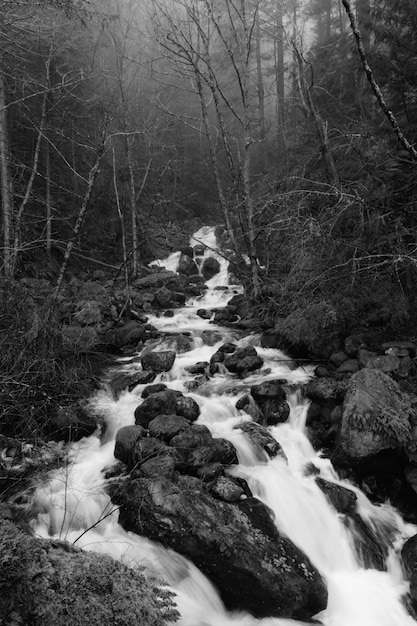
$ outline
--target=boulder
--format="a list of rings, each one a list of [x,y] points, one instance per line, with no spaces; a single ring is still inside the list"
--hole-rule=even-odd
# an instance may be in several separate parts
[[[203,319],[210,319],[212,315],[213,314],[209,311],[205,309],[198,309],[196,313],[197,315]]]
[[[213,257],[206,257],[203,262],[201,268],[201,272],[206,281],[208,280],[220,272],[220,264],[218,260]]]
[[[357,360],[358,359],[346,359],[336,370],[338,374],[352,374],[358,371],[359,371],[359,364]]]
[[[384,355],[378,356],[368,359],[366,366],[368,368],[376,369],[386,373],[387,374],[394,374],[398,372],[400,365],[400,360],[398,357],[391,354]]]
[[[197,265],[193,259],[187,255],[181,254],[178,265],[177,270],[178,273],[188,276],[199,274],[199,270]]]
[[[402,561],[409,583],[409,589],[412,605],[415,611],[417,610],[417,535],[414,535],[404,543],[401,552]]]
[[[416,344],[408,340],[395,340],[382,343],[381,350],[386,354],[393,355],[399,357],[403,357],[408,356],[415,357],[417,349]]]
[[[188,396],[178,395],[176,401],[176,413],[181,416],[192,422],[196,421],[200,414],[200,408],[197,402],[192,398]]]
[[[150,435],[158,438],[169,444],[172,438],[184,431],[188,430],[191,426],[189,421],[183,417],[178,415],[159,415],[151,421],[148,427]]]
[[[148,428],[149,423],[156,417],[159,415],[176,414],[177,400],[177,394],[171,390],[164,390],[166,391],[157,392],[150,395],[135,409],[135,418],[136,424],[143,426],[144,428]]]
[[[171,291],[167,288],[165,286],[161,286],[155,293],[155,302],[160,306],[164,308],[168,308],[171,304],[173,299],[173,295]]]
[[[274,438],[266,428],[254,422],[245,422],[247,423],[237,425],[235,428],[241,430],[248,435],[251,441],[258,449],[263,451],[271,458],[278,456],[280,456],[287,461],[287,458],[281,446]]]
[[[134,454],[135,446],[138,440],[147,436],[147,432],[143,427],[136,425],[123,426],[118,430],[116,435],[114,455],[116,459],[121,461],[130,467],[134,466]]]
[[[242,376],[247,372],[253,371],[262,367],[264,361],[257,353],[255,348],[252,346],[246,346],[248,347],[239,348],[231,354],[227,354],[224,360],[225,367],[231,372]]]
[[[344,514],[350,514],[354,512],[356,507],[357,497],[353,491],[340,485],[333,483],[319,477],[318,476],[315,480],[317,484],[330,502],[339,513]]]
[[[122,347],[131,344],[136,344],[144,340],[146,336],[146,332],[145,325],[137,321],[133,320],[121,326],[118,326],[110,330],[106,335],[106,340],[120,347]]]
[[[163,479],[161,478],[172,479],[175,469],[175,461],[173,457],[168,455],[162,455],[158,454],[158,455],[143,462],[140,467],[140,473],[146,478]]]
[[[287,381],[279,380],[269,380],[251,387],[251,394],[257,404],[261,409],[264,419],[264,425],[275,425],[281,422],[285,422],[288,418],[290,410],[286,398],[286,394],[281,385]]]
[[[401,390],[397,383],[388,375],[377,369],[364,368],[351,377],[348,386],[348,390],[344,399],[342,416],[336,437],[336,444],[334,457],[336,462],[351,465],[368,460],[384,450],[410,446],[412,438],[412,420],[416,418],[409,396]]]
[[[168,480],[149,480],[140,478],[110,485],[112,501],[120,507],[120,522],[125,529],[147,537],[179,552],[191,560],[216,585],[224,602],[229,609],[248,611],[257,617],[276,616],[298,619],[308,619],[326,607],[327,591],[321,576],[308,559],[292,542],[279,534],[265,505],[254,498],[248,498],[238,504],[232,504],[215,498],[204,490],[201,481],[180,476],[176,484]]]
[[[97,282],[93,281],[87,281],[81,285],[78,295],[78,299],[81,301],[95,301],[99,302],[101,306],[110,307],[110,298],[109,294],[106,289],[103,285]]]
[[[219,476],[214,483],[210,488],[211,493],[216,497],[226,502],[237,502],[245,497],[246,497],[245,490],[237,481],[231,477],[225,476]]]
[[[167,270],[163,270],[138,279],[133,282],[133,287],[137,289],[155,289],[164,285],[169,281],[176,278],[176,273]]]
[[[176,356],[175,352],[167,350],[169,351],[149,351],[142,355],[141,359],[141,363],[144,370],[148,370],[150,369],[154,371],[159,372],[169,371],[172,367],[174,363]]]
[[[145,399],[154,393],[162,392],[163,391],[167,390],[167,386],[163,383],[156,383],[158,384],[148,385],[142,392],[141,396],[144,400]]]
[[[185,370],[191,374],[195,375],[196,374],[204,374],[209,366],[209,362],[203,361],[205,362],[198,362],[193,365],[185,367]]]

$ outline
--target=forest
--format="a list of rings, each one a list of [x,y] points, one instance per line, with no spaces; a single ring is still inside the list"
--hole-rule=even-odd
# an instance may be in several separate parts
[[[296,325],[306,317],[326,323],[334,317],[354,318],[383,303],[386,324],[397,325],[407,320],[414,305],[415,239],[415,163],[417,10],[413,1],[271,0],[208,1],[166,0],[143,1],[45,0],[38,2],[5,0],[1,1],[0,66],[0,143],[2,222],[1,270],[5,278],[35,277],[57,280],[69,245],[72,264],[101,263],[127,268],[129,276],[137,275],[138,267],[186,242],[196,224],[221,223],[225,226],[237,273],[260,308]]]
[[[199,485],[201,500],[214,509],[212,526],[223,510],[219,538],[229,541],[225,529],[243,522],[249,537],[261,528],[274,559],[278,534],[267,510],[260,512],[258,499],[236,479],[238,494],[234,502],[209,493],[213,480],[230,478],[227,466],[238,462],[227,440],[214,443],[207,426],[190,424],[201,415],[198,401],[166,388],[170,370],[194,344],[191,331],[166,333],[176,350],[163,348],[163,318],[171,319],[190,297],[202,298],[208,276],[198,270],[190,237],[204,226],[212,226],[238,290],[223,309],[201,310],[194,315],[213,354],[183,370],[200,376],[177,384],[189,394],[208,383],[198,400],[204,409],[217,374],[231,376],[230,389],[224,382],[214,413],[233,401],[226,394],[246,393],[229,409],[255,418],[246,431],[259,436],[268,455],[286,455],[265,429],[288,419],[294,385],[306,392],[307,429],[314,447],[327,450],[329,458],[376,503],[391,499],[409,522],[416,524],[417,338],[417,4],[414,0],[0,0],[0,550],[6,570],[0,581],[0,622],[48,624],[74,623],[161,624],[179,619],[171,591],[130,566],[79,551],[75,543],[119,508],[127,530],[140,531],[153,507],[135,514],[128,491],[131,487],[139,504],[152,498],[153,472],[161,472],[182,515],[189,505],[180,499]],[[104,508],[85,531],[80,524],[72,546],[33,538],[33,520],[53,507],[32,490],[48,472],[70,467],[71,444],[98,432],[113,446],[115,467],[94,467],[86,446],[88,473],[109,477],[112,512]],[[169,418],[199,436],[206,436],[200,465],[176,467],[163,435],[157,443],[165,464],[141,474],[141,445],[150,444],[150,416],[140,414],[160,398],[166,402],[157,417]],[[113,411],[123,393],[157,380],[128,418],[137,422],[107,436],[105,415],[88,414],[86,401],[106,389]],[[322,490],[343,501],[341,510],[366,545],[384,545],[369,567],[383,570],[385,543],[394,549],[394,532],[382,524],[380,535],[371,536],[355,511],[356,495],[321,476]],[[327,591],[318,573],[311,608],[268,608],[231,601],[226,608],[251,610],[254,615],[310,618],[327,604]],[[176,251],[197,270],[174,273],[149,264]],[[118,373],[109,383],[105,371],[119,357],[137,359],[139,371]],[[294,370],[283,381],[267,350],[284,349]],[[417,558],[412,548],[410,572],[414,618],[417,614]],[[47,535],[63,537],[69,487],[65,482],[62,523]],[[229,327],[241,323],[232,343],[208,324]],[[338,446],[346,432],[367,448],[358,462],[348,437]],[[171,571],[181,580],[187,567],[178,560]],[[150,517],[148,537],[162,541]],[[221,303],[228,285],[211,291]],[[209,464],[205,456],[215,449],[221,460]],[[246,335],[253,332],[260,337],[257,351]],[[366,401],[356,410],[357,386]],[[212,547],[207,554],[208,571],[212,565]],[[228,576],[220,566],[214,575]]]

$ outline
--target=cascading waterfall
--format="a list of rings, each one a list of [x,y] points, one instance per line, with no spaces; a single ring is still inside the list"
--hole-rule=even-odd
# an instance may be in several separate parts
[[[359,489],[338,478],[330,462],[314,450],[305,434],[305,421],[308,404],[298,392],[291,391],[294,384],[306,382],[312,374],[312,368],[292,369],[279,350],[256,348],[266,363],[263,370],[238,381],[229,374],[217,374],[197,391],[189,394],[185,383],[193,378],[185,368],[198,361],[208,361],[221,344],[231,340],[239,345],[256,344],[256,336],[242,337],[241,333],[218,327],[196,315],[196,309],[223,306],[238,287],[216,290],[220,280],[227,285],[224,263],[220,278],[212,279],[205,297],[190,302],[185,308],[177,310],[172,318],[151,318],[150,322],[159,329],[178,332],[185,330],[193,334],[194,348],[178,356],[171,371],[158,376],[154,382],[164,382],[168,387],[192,396],[199,404],[201,413],[197,423],[206,424],[214,436],[230,439],[237,451],[239,463],[231,472],[246,479],[254,495],[267,504],[273,511],[278,529],[304,551],[325,579],[329,592],[328,608],[315,618],[326,626],[411,626],[417,624],[404,608],[403,599],[408,587],[402,573],[398,550],[404,540],[417,532],[413,526],[405,524],[398,513],[388,505],[374,506]],[[188,559],[145,538],[123,530],[118,523],[118,512],[105,492],[106,474],[116,462],[113,455],[115,434],[120,427],[134,423],[134,410],[140,403],[144,385],[138,385],[130,392],[126,390],[117,400],[104,388],[90,401],[95,410],[105,418],[106,428],[103,435],[98,434],[71,445],[67,466],[50,474],[48,480],[36,490],[34,501],[37,518],[33,531],[40,536],[65,539],[84,549],[106,553],[130,565],[141,564],[149,574],[165,580],[175,589],[182,626],[255,626],[293,626],[304,622],[279,618],[256,619],[247,613],[230,613],[225,610],[217,592],[205,576]],[[286,379],[291,385],[289,392],[290,417],[286,423],[270,428],[271,434],[282,446],[289,463],[279,456],[271,460],[255,449],[242,431],[233,429],[238,424],[252,419],[234,407],[249,385],[276,378]],[[388,525],[396,537],[396,545],[390,547],[385,572],[365,568],[355,547],[354,536],[328,501],[314,479],[305,469],[312,464],[324,480],[348,487],[357,494],[359,514],[375,527]],[[195,241],[215,247],[214,230],[206,227],[194,235]],[[119,369],[132,372],[139,367],[134,359],[121,359]],[[203,337],[206,331],[222,333],[220,339],[212,345],[204,344]],[[166,349],[163,337],[155,349]]]

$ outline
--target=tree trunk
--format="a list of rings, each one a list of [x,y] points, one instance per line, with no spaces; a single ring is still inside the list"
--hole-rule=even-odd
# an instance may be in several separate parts
[[[52,233],[52,214],[51,191],[50,168],[50,149],[49,144],[46,140],[45,145],[45,164],[46,186],[46,251],[49,258],[51,255]]]
[[[336,189],[339,189],[339,177],[336,168],[329,146],[327,132],[327,125],[321,117],[311,96],[311,88],[307,84],[304,72],[304,61],[299,50],[293,41],[293,46],[296,52],[298,58],[300,86],[305,104],[316,128],[316,132],[319,142],[320,150],[324,173],[328,184]]]
[[[368,63],[363,44],[361,33],[358,28],[357,20],[352,10],[349,0],[342,0],[350,21],[351,28],[355,38],[358,51],[367,79],[376,97],[380,107],[392,126],[400,142],[412,157],[415,161],[417,158],[417,151],[411,143],[407,140],[398,123],[394,115],[387,105],[380,88],[373,75],[371,68]]]
[[[3,272],[6,277],[12,277],[13,273],[13,202],[11,188],[11,182],[9,166],[9,152],[7,122],[6,105],[6,97],[4,77],[3,71],[0,66],[0,167],[1,189],[2,214],[3,228]]]
[[[284,128],[285,122],[285,104],[284,59],[284,37],[282,0],[277,0],[276,5],[276,30],[275,51],[275,66],[277,102],[278,145],[279,152],[284,152],[286,155],[286,145]]]
[[[128,259],[127,255],[126,236],[125,232],[123,214],[121,209],[120,198],[117,184],[116,167],[116,163],[115,150],[113,146],[112,163],[113,161],[113,183],[115,192],[116,204],[118,214],[120,223],[121,230],[122,244],[123,261],[124,271],[125,277],[126,287],[128,290],[129,284]]]
[[[81,229],[82,224],[88,208],[94,187],[99,171],[102,158],[105,150],[106,132],[106,127],[102,133],[99,145],[96,154],[96,158],[94,164],[89,173],[87,189],[81,206],[71,239],[68,241],[62,265],[60,271],[55,289],[53,294],[53,298],[56,298],[61,288],[64,276],[73,247]]]

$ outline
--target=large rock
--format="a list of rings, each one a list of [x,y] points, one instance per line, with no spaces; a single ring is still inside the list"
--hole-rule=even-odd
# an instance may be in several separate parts
[[[106,341],[121,347],[131,344],[137,344],[145,339],[146,333],[145,325],[133,320],[123,325],[111,329],[105,336]]]
[[[150,422],[159,415],[163,415],[176,414],[177,400],[177,394],[171,390],[167,390],[155,393],[148,396],[135,410],[135,422],[147,429]]]
[[[286,393],[281,385],[287,381],[278,380],[269,380],[257,385],[251,386],[251,394],[257,404],[261,410],[264,418],[264,425],[275,425],[281,422],[285,422],[288,418],[290,410],[286,398]]]
[[[89,436],[97,429],[98,423],[97,417],[88,412],[80,403],[73,403],[68,405],[58,406],[48,421],[47,428],[53,440],[60,441],[77,441],[83,437]]]
[[[238,504],[231,504],[214,498],[203,489],[201,481],[188,477],[180,477],[176,484],[168,480],[148,480],[141,478],[113,485],[111,489],[113,502],[120,506],[120,522],[124,528],[157,541],[191,559],[218,588],[224,602],[229,609],[246,610],[258,617],[275,616],[308,619],[326,607],[327,593],[323,580],[304,554],[290,541],[279,534],[265,505],[254,498],[249,498]]]
[[[234,427],[241,430],[248,435],[251,441],[259,450],[264,451],[271,459],[277,456],[281,456],[283,459],[287,460],[286,456],[281,446],[266,428],[255,422],[245,422]]]
[[[141,363],[144,370],[148,370],[150,369],[154,371],[159,372],[169,371],[172,367],[176,356],[175,352],[167,350],[169,351],[149,351],[142,355],[141,359]]]
[[[204,259],[201,269],[201,273],[207,281],[220,272],[220,264],[218,260],[213,257],[208,257]]]
[[[115,458],[121,461],[130,467],[134,465],[134,452],[137,441],[142,438],[146,437],[147,431],[142,427],[138,425],[130,425],[122,427],[118,430],[116,436],[114,454]]]
[[[417,610],[417,535],[414,535],[404,543],[401,553],[404,568],[410,584],[409,592],[411,597],[412,604],[415,611]]]
[[[342,415],[336,439],[335,460],[339,463],[350,465],[368,460],[384,450],[396,448],[408,448],[412,445],[413,424],[416,417],[409,397],[391,377],[379,370],[365,368],[352,376],[349,382],[347,393],[344,400]]]
[[[243,375],[247,372],[253,371],[262,367],[263,363],[263,359],[257,354],[256,350],[252,345],[247,347],[239,348],[231,354],[227,354],[224,360],[224,365],[230,372],[240,374],[238,375]]]
[[[194,260],[187,255],[181,254],[178,265],[177,270],[179,274],[183,274],[187,276],[195,275],[199,273],[198,267]]]
[[[150,288],[152,289],[157,288],[169,283],[169,281],[176,278],[176,273],[167,270],[163,270],[138,279],[134,281],[133,286],[138,289],[146,289]]]
[[[99,283],[91,281],[87,281],[82,285],[78,294],[79,301],[98,301],[101,305],[106,307],[110,305],[110,296],[105,287]]]

